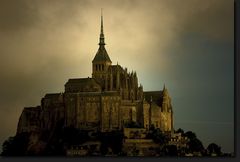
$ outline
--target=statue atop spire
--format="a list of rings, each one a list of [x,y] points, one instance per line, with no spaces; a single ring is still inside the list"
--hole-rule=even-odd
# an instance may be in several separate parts
[[[100,36],[100,40],[99,45],[102,46],[103,45],[104,47],[105,44],[104,39],[103,26],[103,19],[102,8],[101,11],[101,27]]]

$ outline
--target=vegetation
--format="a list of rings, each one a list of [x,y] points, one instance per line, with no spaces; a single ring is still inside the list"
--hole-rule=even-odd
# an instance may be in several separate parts
[[[221,156],[222,155],[221,148],[221,147],[214,143],[212,143],[208,145],[207,150],[207,151],[209,155],[216,154],[216,156]]]
[[[67,148],[74,145],[80,145],[88,141],[100,141],[101,145],[100,146],[99,155],[114,155],[123,156],[127,155],[122,152],[122,147],[124,136],[122,131],[102,132],[92,132],[80,130],[72,127],[63,128],[63,123],[59,122],[55,128],[52,132],[40,132],[36,147],[29,147],[29,143],[34,133],[24,133],[18,134],[14,137],[10,137],[4,142],[2,146],[3,150],[1,154],[3,156],[18,156],[35,155],[64,156]],[[154,126],[151,126],[148,133],[146,138],[154,139],[152,140],[161,146],[155,151],[158,156],[186,156],[186,154],[191,154],[194,156],[202,155],[203,156],[231,156],[221,152],[221,147],[214,143],[209,144],[207,148],[205,149],[201,141],[197,137],[195,133],[191,131],[184,132],[180,127],[175,133],[181,133],[181,136],[187,137],[186,143],[187,147],[180,147],[174,144],[169,144],[170,136],[165,133],[158,128],[154,128]],[[137,126],[133,121],[132,123],[128,123],[128,127],[136,128]],[[39,144],[46,142],[45,143],[43,151],[39,150]],[[139,150],[136,147],[134,151],[133,149],[133,154],[137,156],[139,154]],[[94,155],[93,152],[89,152],[88,155]],[[36,148],[38,149],[36,152]]]
[[[189,141],[187,144],[189,147],[187,151],[192,153],[197,152],[204,153],[204,148],[202,142],[197,138],[196,134],[191,131],[189,131],[185,133],[182,135],[186,137],[190,140]]]
[[[178,150],[176,146],[174,145],[165,145],[162,150],[164,156],[178,156]]]
[[[176,131],[174,132],[184,134],[184,130],[180,128]]]
[[[180,133],[185,137],[187,137],[189,141],[188,140],[187,146],[188,144],[188,149],[187,149],[183,152],[190,153],[199,153],[203,156],[231,156],[228,154],[223,154],[221,151],[221,147],[214,143],[209,144],[207,148],[205,149],[202,143],[197,137],[195,133],[191,131],[187,131],[186,134],[183,129],[179,128],[176,132],[176,133]]]
[[[147,134],[147,138],[153,139],[153,141],[159,144],[167,144],[165,143],[169,140],[168,137],[160,130],[162,129],[157,128],[155,129],[153,125],[150,127],[149,133]]]
[[[3,143],[2,148],[3,150],[1,154],[3,156],[22,156],[26,155],[27,148],[29,139],[29,134],[27,133],[23,133],[18,135],[17,135],[14,137],[10,137]]]
[[[101,141],[101,145],[100,150],[102,155],[106,155],[109,151],[109,149],[111,149],[113,154],[119,155],[120,154],[121,154],[122,149],[123,137],[123,133],[120,131],[111,131],[113,132],[102,133],[98,133],[100,134],[99,139]]]

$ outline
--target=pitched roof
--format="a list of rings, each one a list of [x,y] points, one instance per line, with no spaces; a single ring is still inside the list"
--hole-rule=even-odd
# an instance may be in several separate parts
[[[75,92],[81,92],[90,91],[93,89],[91,88],[96,88],[101,89],[101,87],[96,81],[94,78],[75,78],[73,79],[69,79],[67,83],[65,85],[65,91],[67,92],[71,91],[73,92],[77,91]],[[73,88],[75,89],[72,89]]]
[[[72,78],[74,79],[69,79],[67,83],[65,84],[80,84],[84,85],[89,84],[98,85],[99,86],[95,80],[94,78]]]
[[[104,46],[100,46],[92,62],[98,62],[101,61],[99,62],[104,61],[112,62]]]

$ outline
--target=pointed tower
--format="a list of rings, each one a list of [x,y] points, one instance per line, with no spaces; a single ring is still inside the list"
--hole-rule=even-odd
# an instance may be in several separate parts
[[[92,78],[95,78],[96,80],[103,81],[106,76],[108,68],[112,63],[107,52],[105,48],[105,43],[103,29],[103,20],[102,9],[101,11],[101,26],[99,42],[99,48],[92,62]]]
[[[163,92],[162,90],[163,95],[163,99],[162,108],[164,112],[167,112],[169,105],[169,97],[168,92],[165,86],[165,85],[164,83]]]
[[[166,122],[166,124],[164,128],[164,130],[172,133],[173,129],[173,114],[171,102],[171,99],[168,92],[167,87],[166,89],[165,85],[164,83],[163,92],[162,90],[163,96],[162,109],[162,113],[164,114],[166,121],[162,121],[162,122]]]

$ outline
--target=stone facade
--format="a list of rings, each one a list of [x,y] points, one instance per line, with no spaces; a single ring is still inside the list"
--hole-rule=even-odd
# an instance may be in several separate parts
[[[61,121],[65,127],[74,127],[80,129],[107,132],[105,131],[122,130],[126,123],[133,122],[137,123],[143,128],[148,129],[152,125],[166,132],[171,132],[173,129],[173,113],[171,103],[171,99],[165,86],[162,91],[143,92],[143,86],[138,84],[137,72],[128,72],[128,70],[119,65],[112,65],[112,62],[105,48],[103,29],[103,23],[101,19],[101,28],[99,48],[92,62],[92,78],[79,78],[69,79],[65,85],[65,93],[60,93],[46,94],[44,98],[42,98],[40,106],[31,108],[24,108],[24,109],[19,120],[17,133],[26,132],[30,132],[36,130],[52,130]]]

